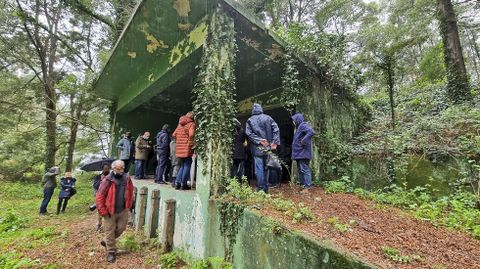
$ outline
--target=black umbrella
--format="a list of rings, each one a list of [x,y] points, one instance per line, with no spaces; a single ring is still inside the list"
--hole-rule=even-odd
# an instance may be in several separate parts
[[[110,166],[115,159],[111,158],[106,158],[104,159],[94,160],[87,163],[81,166],[80,169],[87,172],[94,171],[101,171],[103,167],[104,164],[110,164]]]

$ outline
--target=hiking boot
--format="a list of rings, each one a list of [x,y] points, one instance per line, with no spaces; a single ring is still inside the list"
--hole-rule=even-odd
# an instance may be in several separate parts
[[[107,247],[106,242],[103,240],[102,239],[100,243],[106,250]]]
[[[299,192],[302,194],[309,194],[310,192],[309,188],[302,188],[304,189]]]
[[[180,184],[176,184],[175,187],[176,190],[178,190],[182,187],[181,186]]]
[[[107,261],[110,263],[114,263],[116,260],[116,254],[113,252],[109,252],[111,253],[108,253],[107,257]]]
[[[98,232],[102,232],[103,230],[102,226],[100,225],[96,225],[96,231]]]
[[[190,190],[191,188],[191,187],[187,185],[183,185],[182,187],[181,185],[181,190]]]

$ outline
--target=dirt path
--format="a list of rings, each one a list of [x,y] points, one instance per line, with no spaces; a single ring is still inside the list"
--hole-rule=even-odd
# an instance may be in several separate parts
[[[346,194],[325,194],[322,190],[315,188],[306,196],[299,193],[299,189],[285,185],[281,188],[272,190],[273,194],[283,193],[284,197],[298,203],[302,202],[310,208],[319,221],[296,224],[282,213],[267,208],[261,209],[262,214],[270,216],[281,221],[290,228],[304,231],[319,239],[334,241],[336,245],[348,250],[382,268],[428,268],[437,269],[446,268],[471,269],[480,268],[480,240],[473,239],[470,235],[434,226],[429,222],[418,220],[397,209],[390,207],[381,207],[370,201],[363,200],[354,195]],[[399,249],[402,255],[407,255],[411,258],[409,263],[395,262],[387,258],[382,250],[383,245]],[[345,224],[353,221],[349,231],[342,233],[326,220],[337,217],[339,223]],[[412,259],[416,255],[420,256],[419,261]]]
[[[120,253],[117,257],[117,261],[113,264],[106,262],[106,254],[104,248],[99,244],[104,234],[95,231],[96,217],[95,213],[90,213],[87,217],[76,222],[72,221],[65,222],[55,225],[57,232],[62,233],[62,226],[65,227],[64,231],[68,231],[66,236],[57,236],[49,246],[41,249],[33,249],[26,252],[26,256],[31,258],[40,260],[43,265],[48,264],[55,264],[59,266],[58,268],[83,268],[140,268],[157,268],[157,257],[154,251],[147,251],[145,254],[140,251],[128,253]]]

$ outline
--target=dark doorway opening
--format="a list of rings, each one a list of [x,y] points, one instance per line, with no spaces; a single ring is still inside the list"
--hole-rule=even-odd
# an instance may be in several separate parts
[[[292,122],[290,113],[285,109],[281,107],[276,107],[278,108],[265,109],[264,113],[272,117],[275,121],[279,127],[280,131],[280,135],[281,145],[277,149],[276,153],[282,161],[282,171],[278,176],[280,182],[285,183],[291,181],[291,169],[292,165],[291,156],[291,146],[293,139],[294,130],[294,126]],[[245,164],[245,175],[250,182],[253,182],[255,180],[253,158],[250,152],[247,149],[247,160]],[[242,115],[237,117],[245,129],[246,122],[251,115]]]

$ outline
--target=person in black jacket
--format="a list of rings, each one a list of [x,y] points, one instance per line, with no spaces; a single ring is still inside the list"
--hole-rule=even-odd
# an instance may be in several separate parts
[[[102,167],[102,172],[94,177],[93,180],[92,186],[94,190],[94,196],[95,196],[98,190],[103,179],[110,173],[111,167],[109,163],[104,163]],[[102,230],[102,218],[99,213],[96,227],[97,232]],[[90,207],[94,210],[96,209],[96,205],[94,205]]]
[[[241,184],[242,179],[245,174],[245,161],[247,157],[246,152],[246,143],[247,137],[244,130],[241,125],[240,121],[234,118],[235,125],[235,129],[233,145],[233,153],[232,155],[233,163],[231,171],[231,177],[235,177]]]
[[[155,149],[157,154],[157,160],[158,162],[155,173],[155,182],[161,184],[167,184],[168,176],[170,168],[170,158],[169,160],[170,152],[170,144],[171,140],[170,135],[169,125],[165,124],[162,128],[162,130],[157,134],[156,139],[156,145]]]

